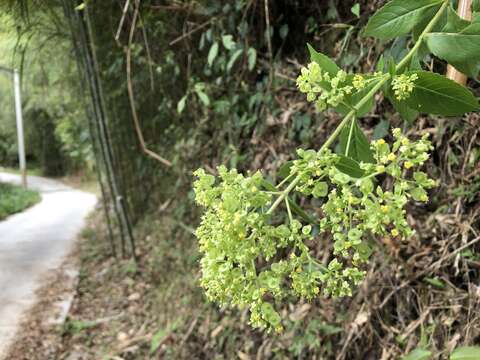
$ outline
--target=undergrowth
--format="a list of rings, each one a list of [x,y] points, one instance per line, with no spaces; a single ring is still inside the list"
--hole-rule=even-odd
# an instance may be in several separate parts
[[[39,202],[41,198],[39,193],[33,190],[23,189],[22,187],[14,185],[4,183],[0,183],[0,220],[3,219],[12,214],[20,212],[25,209]]]

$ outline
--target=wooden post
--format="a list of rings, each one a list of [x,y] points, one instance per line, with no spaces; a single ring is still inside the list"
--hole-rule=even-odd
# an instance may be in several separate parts
[[[472,17],[472,0],[459,0],[458,8],[457,12],[460,17],[466,20],[471,21]],[[452,65],[448,65],[447,70],[447,78],[448,78],[462,85],[466,85],[467,80],[467,76],[456,69]]]

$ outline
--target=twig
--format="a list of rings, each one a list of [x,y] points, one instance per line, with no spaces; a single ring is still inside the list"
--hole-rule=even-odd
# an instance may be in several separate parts
[[[134,13],[131,26],[130,31],[127,49],[127,60],[126,64],[127,78],[127,87],[129,99],[132,115],[134,122],[136,133],[142,149],[144,153],[162,163],[167,166],[171,167],[173,163],[147,148],[145,142],[141,127],[140,126],[138,116],[136,111],[134,97],[132,81],[131,76],[131,47],[135,31],[136,23],[138,17],[139,11],[139,4],[138,0],[135,0],[135,6]]]
[[[205,27],[216,19],[216,17],[214,17],[199,25],[195,28],[175,39],[168,44],[171,46],[179,42],[185,38],[188,37],[199,30],[200,30]]]
[[[437,261],[433,263],[424,270],[416,274],[414,278],[406,280],[393,290],[386,296],[382,302],[377,308],[379,309],[383,308],[393,295],[397,292],[404,288],[408,285],[413,281],[423,276],[438,267],[442,263],[457,255],[460,252],[476,243],[480,241],[480,236],[460,247],[448,255],[443,257]]]
[[[267,31],[267,44],[269,55],[270,70],[269,75],[269,88],[272,86],[274,74],[273,67],[273,53],[271,40],[270,25],[269,4],[269,0],[264,0],[265,12],[265,19]]]
[[[154,91],[154,82],[153,67],[152,65],[153,63],[151,55],[150,48],[148,40],[146,31],[146,27],[144,25],[141,15],[140,16],[140,20],[142,23],[142,32],[145,44],[146,51],[148,63],[149,72],[150,78],[150,82],[151,90]]]
[[[117,31],[115,36],[115,40],[118,42],[123,25],[126,15],[128,8],[130,4],[130,0],[126,0],[126,1],[123,8],[122,15]]]

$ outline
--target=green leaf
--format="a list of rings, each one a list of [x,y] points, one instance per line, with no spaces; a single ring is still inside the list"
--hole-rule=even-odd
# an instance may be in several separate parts
[[[343,103],[342,103],[334,109],[344,115],[348,114],[356,104],[358,104],[370,91],[378,82],[378,80],[374,81],[371,81],[365,88],[361,90],[345,96]],[[374,106],[375,102],[373,96],[356,112],[356,117],[361,117],[369,113]],[[347,81],[345,85],[352,85],[352,83],[354,76],[353,74],[348,74]],[[368,79],[368,75],[364,77]]]
[[[479,12],[480,10],[480,0],[473,0],[472,8],[474,12]]]
[[[180,115],[183,112],[186,105],[187,95],[186,95],[181,98],[182,99],[178,102],[177,107],[177,111]]]
[[[432,278],[426,278],[422,279],[425,280],[423,281],[431,285],[440,289],[444,289],[445,287],[445,286],[444,282],[440,280],[436,277]]]
[[[200,100],[203,104],[204,106],[208,107],[210,104],[210,100],[207,94],[202,91],[198,90],[197,89],[196,93]]]
[[[230,58],[226,69],[228,73],[232,68],[236,61],[243,52],[243,50],[241,49],[237,49]]]
[[[283,179],[290,175],[291,168],[293,164],[293,161],[291,160],[286,162],[278,169],[277,175],[281,178]]]
[[[341,151],[344,155],[353,159],[359,162],[373,163],[374,160],[372,152],[370,148],[370,144],[363,132],[360,128],[356,119],[353,119],[350,126],[345,126],[342,130],[340,137],[340,147]],[[348,148],[348,154],[347,151],[347,146]]]
[[[327,56],[323,54],[318,52],[309,44],[307,44],[308,49],[310,53],[311,61],[318,63],[323,71],[325,71],[331,75],[335,77],[340,69],[334,61]]]
[[[343,155],[337,155],[341,158],[340,159],[335,166],[339,170],[343,173],[348,175],[354,178],[359,178],[363,176],[364,175],[364,171],[360,168],[359,163],[355,160],[351,158],[347,157]]]
[[[85,9],[86,5],[86,3],[84,2],[75,7],[76,12],[77,11],[81,11]]]
[[[223,45],[227,50],[231,50],[235,47],[235,43],[233,40],[233,36],[231,35],[223,35],[222,37],[222,41]]]
[[[373,140],[377,140],[383,138],[389,133],[390,124],[391,123],[387,120],[382,119],[379,123],[375,126],[373,134]]]
[[[476,360],[480,359],[480,347],[476,346],[464,346],[466,347],[461,347],[454,350],[450,356],[450,360]]]
[[[480,70],[480,24],[473,24],[464,28],[461,32],[455,33],[431,33],[426,36],[426,42],[431,52],[438,57],[454,66],[455,68],[471,77],[476,77]]]
[[[207,61],[209,66],[211,67],[214,61],[218,54],[219,49],[219,45],[218,42],[214,42],[210,48],[208,55]]]
[[[288,24],[284,24],[280,29],[279,34],[281,39],[284,40],[287,36],[289,32],[289,28]]]
[[[407,355],[401,358],[403,359],[400,360],[427,360],[431,358],[432,354],[432,352],[428,350],[421,348],[417,348],[411,352]]]
[[[247,55],[248,57],[248,67],[249,71],[251,71],[255,68],[257,57],[257,53],[255,49],[253,48],[249,48]]]
[[[360,16],[360,4],[358,3],[356,3],[352,6],[351,11],[358,19]]]
[[[414,73],[418,74],[418,78],[415,82],[413,91],[409,98],[404,101],[407,105],[409,107],[423,113],[436,114],[446,116],[457,116],[462,115],[468,112],[479,110],[479,103],[477,98],[465,87],[441,75],[435,73],[424,71],[415,71],[413,72],[407,72],[408,76]]]
[[[448,8],[447,17],[447,22],[441,32],[446,33],[448,33],[453,32],[453,33],[462,31],[465,28],[470,25],[470,22],[460,17],[452,7],[451,6]]]
[[[292,200],[288,198],[288,201],[292,211],[293,212],[298,215],[305,221],[308,223],[313,224],[318,224],[318,220],[308,214],[297,204]],[[278,190],[273,184],[268,181],[264,179],[263,178],[261,183],[264,188],[268,191],[278,191]]]
[[[388,3],[372,16],[364,30],[364,35],[376,37],[380,39],[387,40],[392,39],[398,36],[407,34],[412,30],[414,26],[421,22],[425,13],[431,11],[432,8],[439,8],[445,0],[393,0]]]
[[[390,92],[392,91],[387,91],[386,94],[387,99],[388,99],[396,111],[400,114],[401,118],[407,122],[407,123],[411,124],[418,118],[419,114],[419,112],[409,107],[405,101],[401,101],[397,100],[395,96]]]

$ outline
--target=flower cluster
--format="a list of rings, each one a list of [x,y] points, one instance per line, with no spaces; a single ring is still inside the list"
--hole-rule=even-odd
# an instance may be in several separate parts
[[[222,166],[218,168],[219,177],[208,175],[201,169],[194,173],[197,178],[194,184],[197,202],[207,209],[196,232],[200,244],[202,277],[201,283],[205,290],[208,298],[227,306],[250,307],[252,326],[282,330],[281,318],[274,306],[275,302],[293,296],[310,300],[319,295],[321,287],[327,296],[351,296],[353,287],[363,280],[366,272],[361,268],[374,250],[368,239],[372,236],[386,236],[398,239],[408,238],[413,232],[406,220],[405,206],[410,199],[423,202],[428,201],[427,190],[437,185],[425,173],[413,169],[424,164],[432,147],[426,136],[417,141],[410,141],[397,128],[393,132],[394,141],[391,145],[382,140],[371,142],[374,163],[359,163],[364,175],[357,178],[342,172],[338,166],[341,157],[329,151],[299,150],[298,157],[290,168],[290,179],[295,178],[291,189],[305,196],[315,198],[322,202],[321,209],[322,219],[309,224],[303,223],[293,215],[287,200],[285,206],[287,213],[284,217],[273,216],[271,210],[274,198],[281,195],[282,191],[269,191],[261,172],[246,176]],[[314,240],[327,237],[333,238],[333,258],[325,267],[312,257],[309,245]],[[382,174],[390,176],[392,180],[388,188],[383,188],[376,183],[376,177]],[[314,235],[312,224],[319,230],[319,235]]]
[[[335,107],[339,105],[344,100],[345,96],[351,94],[354,86],[349,85],[347,79],[347,73],[340,69],[333,78],[328,72],[323,71],[318,63],[312,61],[307,68],[302,68],[301,74],[297,79],[297,85],[300,91],[307,94],[307,100],[316,104],[318,111],[324,111],[329,105]]]
[[[407,223],[405,206],[409,199],[422,202],[428,201],[427,190],[436,186],[436,182],[420,171],[413,171],[412,168],[423,165],[428,158],[428,153],[432,147],[426,136],[417,141],[412,142],[401,134],[400,129],[394,129],[393,134],[395,140],[391,146],[382,139],[371,143],[376,163],[360,165],[366,174],[360,178],[352,178],[334,167],[329,170],[329,178],[333,188],[329,191],[328,199],[322,207],[325,216],[320,222],[320,231],[331,233],[334,241],[334,253],[336,257],[328,267],[330,272],[323,274],[322,282],[326,279],[325,292],[330,295],[338,296],[351,295],[351,287],[363,279],[363,273],[358,266],[367,261],[372,251],[370,244],[365,240],[368,234],[404,239],[412,235],[413,231]],[[390,175],[393,180],[391,188],[385,189],[375,184],[375,177],[384,173]]]
[[[300,296],[311,297],[319,292],[319,288],[312,288],[307,282],[314,284],[319,275],[318,270],[303,270],[309,260],[308,248],[303,244],[310,238],[311,226],[303,226],[299,221],[292,221],[289,225],[283,224],[276,226],[271,224],[270,218],[264,210],[271,202],[272,194],[261,189],[263,178],[260,172],[248,177],[222,166],[218,168],[219,179],[207,174],[201,169],[194,173],[198,179],[194,184],[197,202],[207,208],[202,221],[196,232],[203,257],[201,261],[202,277],[201,284],[204,288],[209,299],[217,301],[223,305],[234,305],[242,308],[249,305],[251,313],[251,322],[253,326],[275,328],[278,332],[282,329],[280,316],[266,299],[270,297],[279,299],[291,293],[285,287],[285,282],[290,278],[293,294]],[[281,258],[278,253],[286,251],[291,255]]]
[[[417,79],[418,81],[418,75],[414,73],[410,75],[402,74],[394,77],[392,81],[392,88],[394,92],[396,99],[400,101],[408,99],[413,91],[415,85],[414,84]]]

